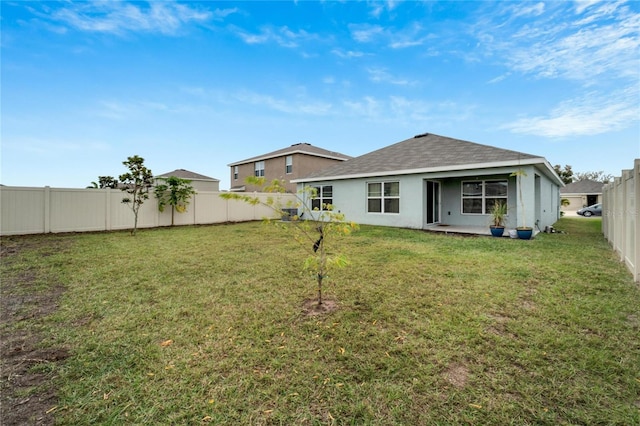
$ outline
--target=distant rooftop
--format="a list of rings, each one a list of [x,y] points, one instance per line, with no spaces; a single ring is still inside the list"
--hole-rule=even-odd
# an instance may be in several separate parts
[[[159,175],[155,176],[156,178],[160,178],[177,177],[182,179],[195,180],[215,181],[219,182],[219,180],[214,178],[199,174],[188,170],[182,169],[177,169],[177,170]]]
[[[345,161],[353,157],[314,146],[308,143],[303,142],[301,143],[297,143],[285,148],[264,154],[228,164],[229,167],[233,166],[279,157],[295,154],[304,154],[312,156],[327,158]]]
[[[560,189],[560,194],[602,194],[604,184],[603,183],[587,179],[579,181],[573,182]]]

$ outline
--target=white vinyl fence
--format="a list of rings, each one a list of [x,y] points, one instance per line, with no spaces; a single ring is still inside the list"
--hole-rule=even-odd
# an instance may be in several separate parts
[[[603,232],[605,237],[633,275],[635,281],[640,283],[640,229],[638,221],[640,214],[640,159],[635,159],[633,170],[622,170],[622,176],[615,178],[613,182],[603,186]]]
[[[70,232],[105,231],[128,229],[133,228],[134,216],[129,206],[121,202],[127,194],[117,189],[79,189],[16,187],[0,186],[0,235],[13,235]],[[260,220],[266,217],[277,217],[272,209],[260,204],[254,206],[238,200],[226,200],[220,197],[221,192],[199,192],[192,197],[186,211],[182,213],[174,212],[174,225],[191,225]],[[150,198],[144,202],[139,211],[138,228],[147,228],[171,225],[171,209],[168,205],[164,212],[159,212],[157,200],[150,193]],[[283,204],[296,198],[293,194],[279,194]],[[255,194],[265,200],[275,194]]]

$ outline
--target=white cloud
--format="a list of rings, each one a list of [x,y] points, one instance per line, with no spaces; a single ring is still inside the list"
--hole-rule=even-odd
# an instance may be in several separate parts
[[[509,77],[510,73],[506,73],[492,79],[487,82],[489,84],[495,84],[500,82],[504,80],[508,77]]]
[[[388,124],[414,127],[426,123],[437,122],[441,125],[451,125],[468,120],[477,106],[470,104],[461,105],[454,102],[428,102],[417,99],[412,99],[401,96],[390,96],[386,98],[377,98],[373,96],[365,96],[360,99],[345,100],[341,103],[345,110],[340,112],[341,115],[352,115],[365,120],[375,122],[383,122]]]
[[[433,35],[425,32],[425,28],[418,22],[415,22],[398,31],[394,31],[390,33],[391,39],[390,47],[395,48],[403,48],[424,45],[430,39],[436,37]]]
[[[388,83],[396,85],[408,85],[415,84],[408,80],[391,75],[386,69],[382,68],[367,68],[367,72],[369,73],[369,79],[376,83]]]
[[[341,58],[349,59],[352,58],[362,57],[366,55],[364,52],[356,51],[350,51],[352,50],[347,51],[341,50],[343,49],[336,48],[331,51],[331,53]]]
[[[407,39],[392,41],[389,46],[395,49],[398,49],[417,46],[423,45],[425,40],[424,38],[421,38],[417,39]]]
[[[379,25],[361,24],[351,24],[349,28],[353,39],[358,42],[363,43],[378,42],[386,40],[387,45],[394,49],[400,49],[404,48],[424,45],[429,39],[435,36],[425,33],[424,28],[418,23],[415,22],[401,29],[385,28]]]
[[[542,2],[534,4],[526,3],[517,4],[517,8],[514,8],[514,14],[517,16],[538,16],[544,13],[545,8],[545,4]]]
[[[640,16],[636,16],[633,22],[627,21],[625,25],[618,25],[614,24],[592,29],[583,29],[555,40],[546,40],[535,43],[528,49],[517,50],[513,52],[510,62],[511,67],[515,70],[547,78],[562,77],[567,79],[586,80],[593,79],[605,73],[612,73],[619,77],[631,73],[637,73],[639,62],[637,53],[640,46],[640,40],[637,36],[637,30],[640,23]]]
[[[189,6],[184,4],[165,2],[150,2],[147,7],[140,3],[128,3],[116,1],[91,1],[93,2],[73,3],[65,4],[62,8],[40,13],[40,16],[56,22],[61,23],[80,31],[116,34],[120,35],[130,32],[151,32],[169,35],[175,34],[184,26],[191,23],[202,23],[212,19],[220,19],[236,11],[233,9],[217,10],[213,12]]]
[[[577,0],[575,6],[576,13],[580,14],[581,13],[583,12],[591,6],[599,2],[601,0]]]
[[[259,33],[250,33],[236,27],[230,27],[246,44],[263,44],[273,42],[283,47],[292,48],[299,47],[301,41],[317,39],[318,37],[303,30],[295,31],[290,30],[287,26],[284,26],[279,28],[265,27],[262,28]]]
[[[547,137],[557,138],[586,135],[600,134],[625,128],[631,124],[640,121],[639,90],[633,86],[627,89],[612,93],[591,92],[579,98],[564,101],[550,112],[547,116],[541,116],[526,118],[521,118],[512,123],[503,125],[502,128],[510,130],[515,133],[528,134]]]
[[[380,117],[383,107],[380,102],[371,96],[367,96],[360,100],[347,100],[343,101],[343,106],[351,113],[360,116],[364,116],[373,119]]]
[[[130,105],[125,104],[113,101],[104,101],[99,103],[101,108],[94,114],[101,117],[116,120],[122,120],[132,115],[133,111]]]
[[[373,41],[380,36],[385,34],[385,29],[381,26],[377,25],[363,24],[350,24],[349,28],[353,39],[359,42],[369,42]]]
[[[513,11],[515,7],[524,12],[522,3],[509,3],[503,8],[482,15],[473,32],[480,42],[481,54],[495,62],[502,63],[508,70],[488,83],[495,83],[510,75],[529,76],[539,80],[562,80],[566,86],[566,93],[584,93],[580,96],[570,95],[547,112],[536,116],[524,116],[501,127],[513,132],[555,138],[599,134],[624,129],[637,122],[640,116],[639,98],[640,76],[640,14],[634,11],[633,3],[607,1],[570,4],[563,2],[550,2],[538,10],[529,8],[531,13],[539,13],[533,18],[523,18]]]
[[[368,13],[372,16],[378,19],[384,10],[384,6],[382,4],[378,3],[370,3],[371,11]]]
[[[332,104],[327,102],[304,99],[282,99],[276,98],[270,95],[266,95],[248,91],[244,91],[231,95],[235,100],[247,104],[265,107],[269,109],[289,114],[327,115],[332,110]]]
[[[488,56],[503,61],[511,70],[524,74],[532,75],[538,78],[559,78],[584,82],[589,85],[606,75],[609,78],[637,78],[640,61],[638,54],[640,47],[640,15],[631,11],[620,2],[603,2],[579,8],[580,15],[572,15],[573,10],[562,3],[552,4],[553,10],[546,11],[532,21],[528,19],[520,22],[511,7],[489,16],[476,27],[476,35]]]
[[[378,19],[385,10],[392,11],[396,6],[398,2],[391,0],[382,2],[380,1],[368,1],[367,3],[371,10],[368,14]]]

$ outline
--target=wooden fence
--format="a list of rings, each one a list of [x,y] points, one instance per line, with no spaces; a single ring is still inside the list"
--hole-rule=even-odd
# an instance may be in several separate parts
[[[605,237],[633,275],[635,281],[640,282],[640,229],[638,221],[640,214],[640,159],[635,159],[633,170],[622,170],[622,176],[615,178],[613,182],[603,186],[603,232]]]
[[[122,199],[126,194],[116,189],[79,189],[16,187],[0,186],[0,235],[14,235],[71,232],[107,231],[133,228],[134,215],[129,206],[122,203]],[[261,204],[251,205],[239,200],[226,200],[220,197],[221,192],[198,192],[191,199],[187,209],[184,213],[175,213],[173,222],[177,225],[191,225],[260,220],[266,217],[275,217],[275,211]],[[171,225],[171,210],[169,205],[163,213],[159,212],[157,200],[151,195],[139,209],[138,228],[148,228]],[[283,203],[296,198],[293,194],[279,194]],[[255,194],[265,200],[274,194]]]

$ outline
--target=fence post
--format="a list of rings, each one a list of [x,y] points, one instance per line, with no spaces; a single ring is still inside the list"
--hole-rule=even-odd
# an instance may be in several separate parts
[[[633,236],[634,240],[632,243],[634,246],[634,269],[633,273],[635,282],[640,282],[640,159],[635,159],[632,178],[634,187],[633,202],[634,211],[628,213],[632,215],[633,226],[635,231]]]
[[[44,233],[50,233],[51,229],[51,216],[50,218],[51,210],[51,195],[50,193],[51,189],[49,186],[45,186],[44,189]]]
[[[110,232],[111,228],[111,188],[107,187],[105,193],[105,230]]]
[[[609,196],[611,193],[611,183],[606,183],[602,188],[602,233],[604,234],[604,238],[611,244],[611,237],[609,233],[609,225],[611,222],[609,216],[611,212],[611,197]]]

